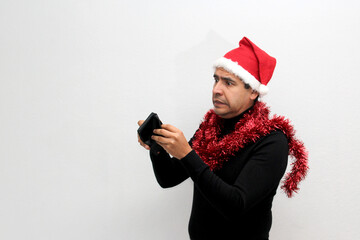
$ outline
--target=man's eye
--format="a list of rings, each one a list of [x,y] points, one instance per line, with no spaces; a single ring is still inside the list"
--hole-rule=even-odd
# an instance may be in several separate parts
[[[219,80],[215,78],[214,81],[217,83]]]
[[[226,82],[226,83],[228,86],[233,85],[233,83],[229,81]]]

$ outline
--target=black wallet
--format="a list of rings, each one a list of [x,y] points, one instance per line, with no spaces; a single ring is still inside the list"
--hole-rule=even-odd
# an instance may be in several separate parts
[[[152,112],[147,118],[144,122],[138,129],[138,133],[141,140],[147,145],[151,147],[155,144],[157,143],[153,140],[151,138],[152,135],[157,135],[153,133],[154,128],[155,129],[160,129],[162,124],[157,114]]]

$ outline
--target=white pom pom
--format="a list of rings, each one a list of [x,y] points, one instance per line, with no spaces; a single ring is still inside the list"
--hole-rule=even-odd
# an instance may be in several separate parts
[[[259,86],[259,88],[258,93],[259,91],[260,96],[263,96],[267,94],[269,90],[270,89],[266,86],[262,84]]]

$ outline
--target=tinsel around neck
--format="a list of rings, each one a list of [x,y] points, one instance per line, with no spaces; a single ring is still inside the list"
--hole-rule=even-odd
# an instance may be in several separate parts
[[[273,131],[280,130],[286,135],[288,141],[289,151],[289,155],[294,159],[290,173],[286,174],[281,187],[290,198],[293,193],[299,191],[298,183],[305,178],[308,168],[308,154],[303,143],[295,137],[295,131],[289,120],[281,116],[274,115],[272,118],[269,118],[270,109],[262,102],[257,102],[250,110],[246,112],[240,120],[236,123],[234,131],[224,136],[221,136],[221,131],[223,127],[224,120],[211,110],[205,115],[204,119],[194,137],[192,143],[192,147],[211,170],[217,170],[222,168],[224,162],[228,161],[230,157],[234,156],[239,150],[254,142]]]

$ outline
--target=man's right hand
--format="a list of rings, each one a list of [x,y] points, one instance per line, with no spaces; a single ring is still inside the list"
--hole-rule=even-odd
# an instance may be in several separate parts
[[[150,147],[141,141],[140,137],[139,136],[138,134],[138,142],[141,143],[139,144],[145,148],[145,149],[150,150]],[[143,124],[144,120],[139,120],[138,123],[139,127],[140,126]]]

